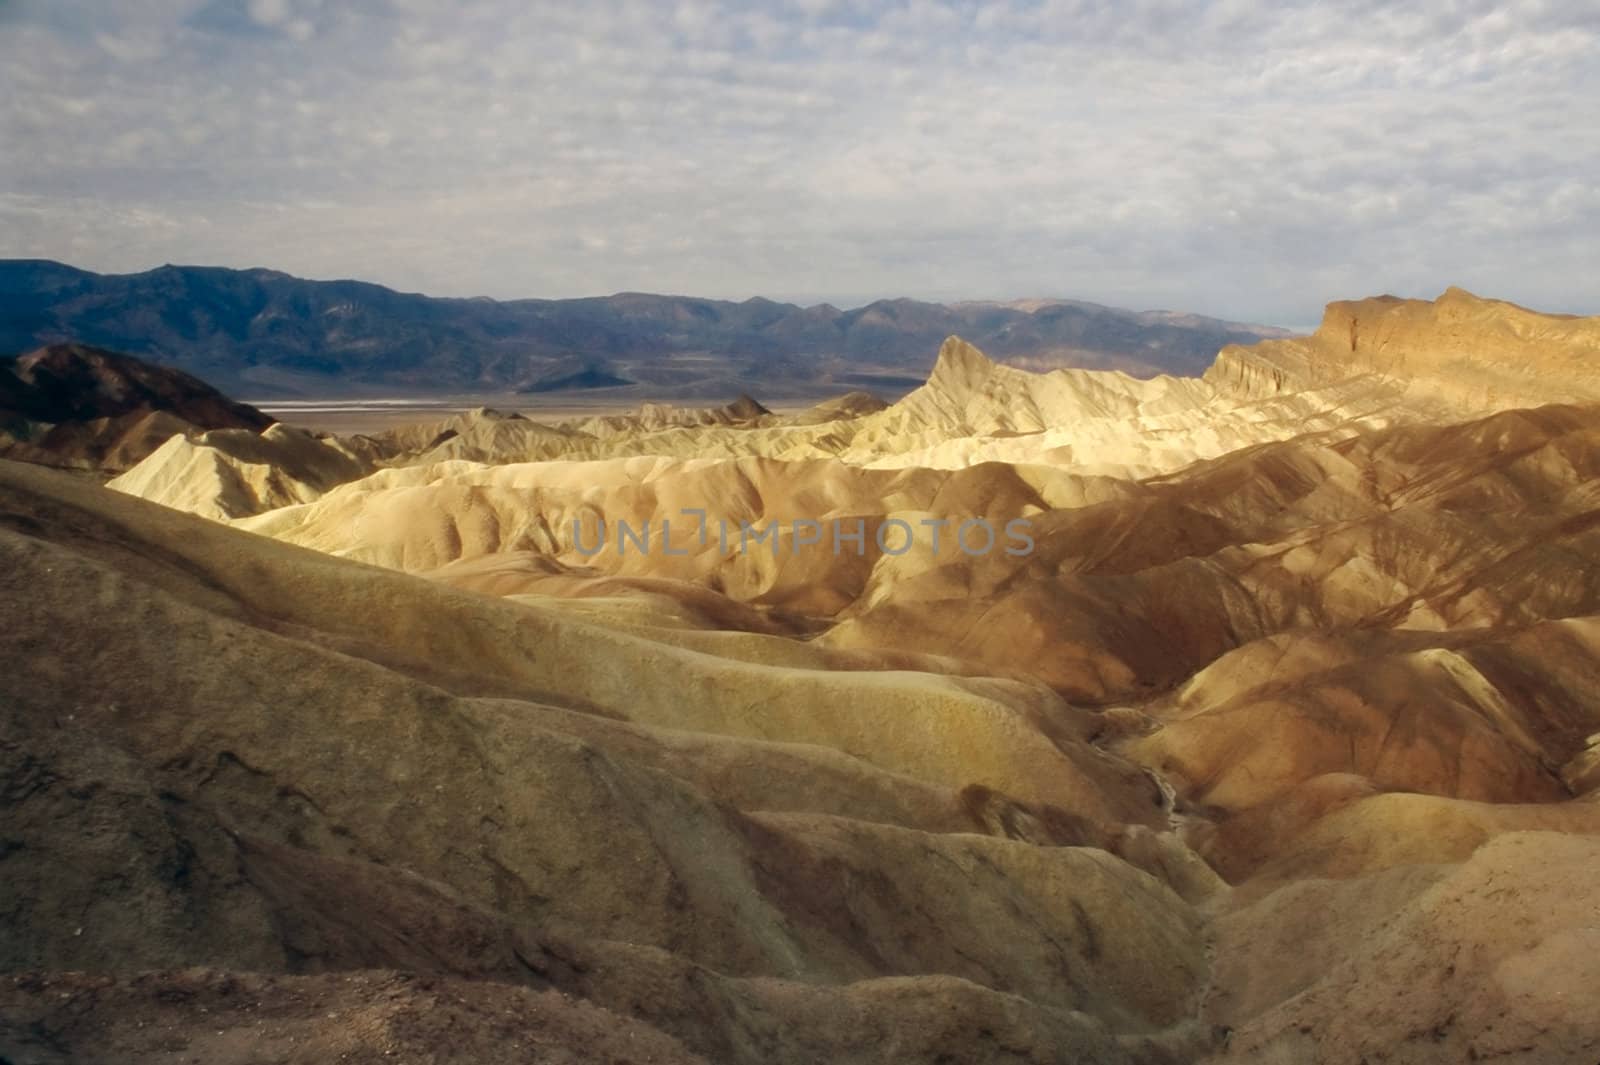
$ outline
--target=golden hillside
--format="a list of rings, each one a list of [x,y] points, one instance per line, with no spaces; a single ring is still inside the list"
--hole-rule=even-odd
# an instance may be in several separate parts
[[[1315,336],[1223,350],[1204,380],[1016,370],[952,337],[925,387],[884,409],[858,398],[795,416],[744,406],[700,413],[661,409],[553,426],[488,410],[375,438],[321,439],[284,427],[177,435],[109,486],[0,461],[6,903],[0,1049],[6,1060],[332,1061],[347,1053],[426,1061],[668,1062],[1503,1062],[1592,1064],[1600,1050],[1595,924],[1600,856],[1600,395],[1589,389],[1600,321],[1549,316],[1451,291],[1433,303],[1385,299],[1333,304]]]

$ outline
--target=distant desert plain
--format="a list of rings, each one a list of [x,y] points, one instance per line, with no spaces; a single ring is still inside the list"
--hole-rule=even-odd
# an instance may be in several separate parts
[[[48,341],[0,369],[0,782],[0,1062],[84,1062],[1085,1063],[1171,1065],[1242,1063],[1592,1065],[1600,1058],[1600,319],[1554,315],[1452,289],[1432,301],[1378,297],[1333,302],[1311,335],[1063,303],[841,310],[625,297],[603,306],[421,304],[352,287],[329,295],[268,272],[103,278],[33,262],[18,274],[51,295],[27,336]],[[359,371],[367,348],[273,327],[225,382],[241,404],[200,379],[216,352],[173,324],[188,347],[111,351],[106,312],[130,284],[167,292],[224,284],[263,307],[401,307],[412,352],[363,396],[314,386]],[[715,373],[652,398],[647,351],[714,350]],[[839,387],[874,336],[915,388]],[[469,341],[514,330],[544,353],[527,364]],[[924,337],[955,317],[986,333]],[[836,346],[808,370],[807,336]],[[606,359],[582,358],[583,337],[610,344]]]

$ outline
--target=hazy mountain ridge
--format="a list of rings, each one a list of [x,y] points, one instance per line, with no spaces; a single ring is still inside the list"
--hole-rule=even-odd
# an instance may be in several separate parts
[[[844,311],[827,304],[805,307],[758,298],[738,302],[638,293],[564,300],[435,298],[357,281],[311,281],[270,270],[167,266],[136,274],[102,275],[45,260],[0,260],[0,352],[20,352],[51,342],[73,340],[121,350],[185,369],[235,391],[389,388],[541,390],[625,381],[651,385],[738,381],[755,390],[764,382],[829,382],[829,374],[875,369],[926,372],[941,340],[958,333],[1000,359],[1121,369],[1136,373],[1200,373],[1224,345],[1285,334],[1280,330],[1167,312],[1133,312],[1068,300],[941,304],[895,298]]]

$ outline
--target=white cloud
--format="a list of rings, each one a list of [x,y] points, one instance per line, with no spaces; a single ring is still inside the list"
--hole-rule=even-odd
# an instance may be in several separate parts
[[[290,18],[290,8],[287,0],[248,0],[247,9],[251,19],[264,26],[277,26],[288,22]]]
[[[27,0],[0,10],[0,58],[14,87],[0,103],[10,201],[0,212],[0,253],[52,255],[97,269],[139,269],[165,260],[268,265],[316,276],[360,276],[443,294],[566,295],[634,289],[856,301],[899,293],[938,298],[1051,294],[1211,311],[1235,317],[1306,321],[1326,299],[1386,290],[1431,295],[1453,282],[1541,306],[1594,311],[1600,205],[1592,175],[1600,171],[1600,27],[1589,3],[1353,4],[1060,0],[1039,3],[681,2],[435,4],[429,0],[128,0],[113,17],[85,0]]]

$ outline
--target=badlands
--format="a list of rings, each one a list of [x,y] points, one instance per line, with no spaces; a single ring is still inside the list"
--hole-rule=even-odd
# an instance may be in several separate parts
[[[1451,289],[1434,302],[1382,298],[1332,304],[1315,334],[1223,348],[1204,377],[1137,379],[1111,371],[1024,372],[951,337],[925,385],[888,407],[861,393],[781,416],[752,401],[548,423],[488,410],[362,437],[336,437],[278,424],[185,425],[109,480],[0,460],[3,818],[0,828],[0,1062],[99,1062],[1330,1063],[1575,1063],[1600,1061],[1600,320],[1547,315]],[[963,551],[955,529],[1027,526],[1027,550]],[[762,543],[723,542],[713,529],[771,529]],[[811,542],[807,522],[860,535]]]

